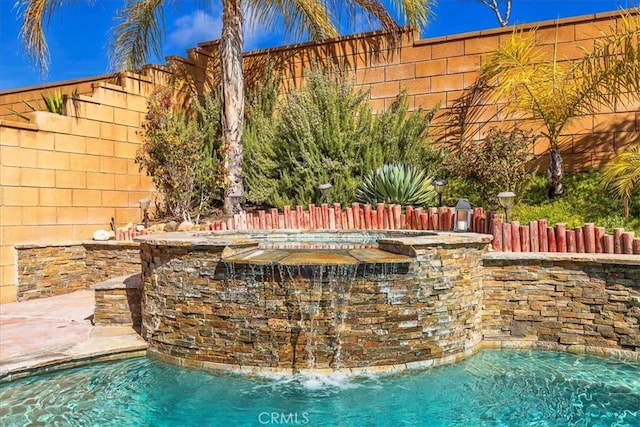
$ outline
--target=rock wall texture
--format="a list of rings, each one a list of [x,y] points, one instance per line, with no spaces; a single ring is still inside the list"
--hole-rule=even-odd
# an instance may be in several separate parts
[[[637,256],[486,253],[486,244],[463,245],[439,243],[432,245],[398,245],[415,256],[415,262],[396,265],[334,266],[258,266],[223,263],[221,248],[170,246],[143,244],[143,334],[152,351],[170,360],[189,365],[221,369],[291,370],[415,366],[453,362],[484,346],[542,348],[591,353],[640,361],[640,260]]]
[[[139,328],[141,324],[141,297],[140,274],[121,276],[92,285],[95,292],[95,302],[94,323],[100,325],[130,325],[135,328]]]
[[[143,335],[154,351],[191,363],[200,362],[238,367],[250,365],[270,369],[324,369],[376,367],[439,360],[471,351],[481,340],[480,322],[481,290],[480,260],[486,245],[412,247],[416,256],[416,262],[399,264],[260,266],[223,263],[220,248],[165,246],[142,243],[141,251],[143,260]]]
[[[486,341],[524,341],[552,343],[563,349],[582,350],[599,353],[608,350],[626,350],[640,353],[640,257],[619,255],[573,256],[555,254],[511,255],[493,253],[483,259],[484,270],[482,322],[483,336]]]
[[[70,242],[53,245],[20,245],[16,247],[18,272],[17,299],[21,301],[64,294],[83,289],[87,289],[93,284],[115,277],[140,272],[140,265],[139,244],[132,242]]]

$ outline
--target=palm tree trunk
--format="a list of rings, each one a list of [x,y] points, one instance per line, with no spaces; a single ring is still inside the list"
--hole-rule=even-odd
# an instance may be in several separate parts
[[[243,18],[239,0],[223,0],[223,24],[220,48],[221,61],[222,107],[222,128],[224,164],[225,170],[224,209],[226,215],[231,215],[242,210],[240,202],[244,192],[242,172],[243,153],[242,144],[242,135],[244,112],[244,89],[242,48],[243,50]]]
[[[564,195],[566,190],[562,181],[564,173],[562,158],[557,149],[550,149],[550,162],[548,170],[548,177],[547,196],[551,199]]]

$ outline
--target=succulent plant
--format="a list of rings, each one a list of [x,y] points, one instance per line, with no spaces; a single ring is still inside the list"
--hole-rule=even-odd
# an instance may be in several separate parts
[[[358,188],[357,197],[360,202],[371,203],[383,202],[389,204],[395,204],[419,206],[428,206],[436,197],[436,193],[431,183],[433,178],[425,175],[425,172],[410,165],[397,163],[399,164],[386,164],[371,173],[365,177]]]

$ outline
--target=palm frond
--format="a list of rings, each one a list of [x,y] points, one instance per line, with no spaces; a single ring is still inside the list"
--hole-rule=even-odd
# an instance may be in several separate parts
[[[354,7],[350,7],[350,14],[349,18],[352,18],[357,13],[357,9],[360,9],[363,13],[364,16],[368,21],[370,27],[374,25],[372,21],[374,19],[381,24],[383,29],[388,30],[393,30],[399,27],[398,23],[394,20],[385,6],[379,0],[354,0],[350,3],[345,1],[346,5],[358,6],[358,8]]]
[[[48,45],[45,38],[43,24],[46,20],[47,24],[55,9],[63,2],[56,0],[19,0],[16,4],[23,21],[20,33],[20,37],[26,49],[28,55],[43,75],[47,73],[50,60]]]
[[[151,52],[157,56],[161,56],[164,26],[163,11],[164,0],[126,0],[124,7],[118,11],[116,19],[121,21],[112,30],[112,56],[111,61],[116,70],[131,70],[139,68],[147,62]]]
[[[248,13],[251,18],[250,22],[269,28],[274,28],[280,25],[284,25],[284,32],[298,38],[302,38],[307,33],[311,39],[319,39],[339,36],[338,29],[334,26],[331,13],[324,3],[316,0],[248,0]]]
[[[640,145],[636,145],[617,155],[605,166],[602,172],[602,183],[613,190],[618,197],[624,199],[629,199],[634,190],[640,183]]]
[[[400,11],[407,24],[416,29],[426,26],[433,14],[432,9],[432,5],[436,3],[434,0],[392,0],[391,2],[395,8]]]
[[[580,90],[584,99],[580,107],[584,112],[593,112],[604,106],[611,107],[618,101],[626,102],[636,99],[640,96],[640,9],[636,8],[622,14],[620,21],[621,29],[611,28],[609,35],[605,35],[595,41],[593,50],[576,63],[574,69],[575,77],[579,84]]]

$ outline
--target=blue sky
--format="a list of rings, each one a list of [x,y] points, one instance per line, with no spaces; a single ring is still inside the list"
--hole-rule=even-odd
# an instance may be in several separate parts
[[[123,5],[124,0],[67,1],[65,6],[60,7],[45,28],[51,59],[48,75],[44,76],[29,62],[19,38],[21,19],[14,0],[0,0],[0,90],[29,86],[102,74],[112,71],[109,64],[108,46],[110,30],[115,24],[115,12]],[[209,8],[204,1],[182,1],[170,3],[165,12],[166,31],[162,58],[151,58],[151,63],[163,63],[164,56],[171,55],[185,56],[187,48],[195,47],[198,42],[219,38],[221,26],[221,1],[213,0]],[[422,33],[423,38],[454,34],[497,27],[498,23],[492,11],[477,0],[439,0],[434,9],[435,15],[430,24]],[[525,23],[615,10],[632,6],[638,2],[631,0],[514,0],[510,24]],[[258,27],[250,29],[245,36],[245,50],[250,50],[287,44],[287,40],[277,31]]]

